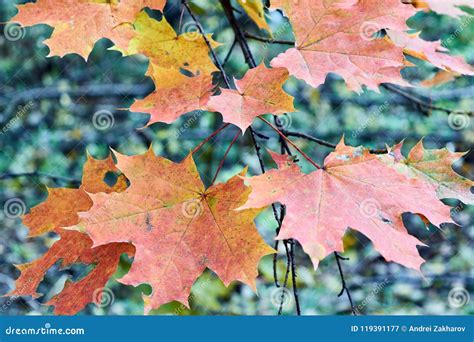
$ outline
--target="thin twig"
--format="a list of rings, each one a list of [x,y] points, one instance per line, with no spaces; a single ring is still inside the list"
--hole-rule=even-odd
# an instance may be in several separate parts
[[[314,161],[304,152],[295,144],[282,133],[279,129],[272,125],[269,121],[264,118],[260,116],[258,118],[265,123],[271,128],[277,132],[281,137],[293,147],[309,162],[318,169],[319,169],[323,168],[320,166]]]
[[[182,24],[184,13],[184,8],[182,8],[180,12],[179,22],[178,27],[178,32],[181,33]]]
[[[466,111],[454,110],[432,104],[420,98],[415,95],[409,93],[395,86],[388,84],[382,84],[381,87],[385,88],[385,89],[397,94],[397,95],[401,96],[410,101],[419,107],[424,113],[429,114],[429,110],[433,110],[440,111],[444,112],[448,114],[454,113],[467,115],[472,116],[474,112],[472,111]]]
[[[224,164],[225,161],[232,147],[241,134],[240,130],[238,130],[235,135],[225,152],[225,153],[221,161],[213,178],[211,184],[214,184],[215,181]]]
[[[350,303],[351,309],[353,315],[357,315],[357,311],[353,303],[351,295],[349,290],[346,284],[343,272],[341,265],[340,260],[348,260],[348,259],[341,256],[336,252],[334,252],[334,253],[339,271],[341,280],[342,288],[338,296],[339,298],[345,291],[347,295]]]
[[[294,46],[295,44],[295,42],[290,40],[281,40],[264,37],[259,36],[251,33],[245,32],[244,35],[247,38],[267,43],[277,44],[290,45]]]
[[[283,130],[280,131],[287,136],[291,136],[303,138],[317,143],[323,146],[329,147],[332,148],[336,148],[337,145],[326,141],[307,134],[298,132]],[[387,149],[369,149],[370,153],[377,154],[383,154],[387,153]]]
[[[224,11],[233,30],[235,34],[235,37],[240,46],[245,58],[246,63],[252,68],[256,67],[257,65],[249,46],[246,40],[245,36],[238,23],[233,12],[232,6],[229,0],[220,0],[221,3],[224,9]]]
[[[252,142],[256,152],[257,158],[259,162],[260,167],[262,174],[266,172],[266,171],[260,145],[258,143],[256,138],[257,134],[254,129],[250,126],[249,129]],[[275,221],[276,219],[277,224],[280,224],[280,219],[278,214],[277,209],[274,203],[272,203],[272,210],[274,215]]]
[[[254,129],[254,132],[256,136],[264,140],[268,140],[270,139],[269,137],[265,135],[260,132],[259,132]]]
[[[223,64],[222,62],[223,66],[225,66],[230,58],[235,47],[237,43],[237,41],[235,38],[227,54],[224,59]]]
[[[255,68],[257,65],[243,32],[238,24],[231,7],[230,0],[220,0],[230,24],[234,32],[236,40],[237,40],[244,54],[245,59],[250,68]],[[298,296],[296,281],[295,265],[294,260],[291,255],[292,251],[290,247],[290,255],[287,246],[288,242],[284,241],[287,254],[287,259],[292,268],[293,290],[298,315],[302,314],[301,313]],[[275,127],[265,119],[258,117],[277,132],[280,136],[280,142],[284,141],[287,142],[294,147],[307,159],[316,167],[320,168],[317,164],[295,145]],[[283,219],[278,217],[274,203],[272,205],[275,217],[280,227]],[[262,169],[262,173],[265,173],[263,163],[258,146],[256,144],[257,151]],[[255,144],[256,141],[252,127],[250,127],[251,135]],[[281,143],[284,150],[290,151],[286,143]],[[287,277],[286,277],[284,286],[286,287]],[[281,312],[281,304],[280,306],[279,315]],[[273,275],[276,276],[276,271]]]
[[[297,286],[296,281],[297,274],[296,273],[296,264],[294,256],[294,247],[293,247],[295,243],[293,239],[283,241],[287,257],[287,273],[285,277],[285,282],[284,287],[286,288],[287,279],[288,273],[288,269],[291,265],[292,282],[293,294],[295,302],[297,315],[301,315],[301,311],[300,306]],[[281,153],[283,154],[287,153],[288,155],[292,156],[291,150],[289,148],[287,141],[281,136],[279,136],[279,140],[281,148]],[[286,207],[282,204],[282,209],[280,217],[280,223],[276,233],[279,234],[283,221],[284,217],[286,213]],[[278,118],[275,114],[274,119],[275,123],[279,130],[282,127],[281,123]],[[282,309],[283,301],[280,306]],[[288,249],[288,245],[290,245],[290,249]]]
[[[277,265],[278,257],[278,253],[274,253],[276,254],[273,254],[273,269],[274,283],[277,288],[281,287],[280,286],[278,279]],[[278,217],[278,225],[276,229],[276,236],[278,236],[279,232],[280,232],[284,217],[286,213],[286,208],[283,204],[280,207],[280,214]],[[278,251],[279,245],[280,240],[276,239],[275,238],[274,248],[277,252]],[[289,261],[290,263],[288,252],[287,255],[287,274],[289,271],[290,266]],[[284,283],[283,286],[286,287],[286,283]]]
[[[205,34],[202,26],[199,21],[194,14],[188,4],[186,0],[182,0],[182,3],[187,10],[188,13],[191,17],[195,23],[207,46],[213,58],[216,65],[221,73],[222,76],[226,85],[230,90],[231,87],[230,82],[225,72],[223,67],[218,58],[215,52]]]
[[[287,259],[287,265],[284,280],[282,285],[284,289],[285,287],[286,289],[288,283],[289,275],[292,263],[290,251],[288,247],[288,241],[283,241],[284,246],[285,248]],[[281,315],[282,313],[284,302],[285,297],[285,293],[283,290],[281,293],[280,304],[278,312],[278,315]]]
[[[289,240],[290,248],[291,267],[292,269],[292,283],[293,291],[296,307],[296,309],[297,315],[301,315],[301,310],[299,301],[298,290],[296,282],[297,275],[296,272],[296,265],[294,255],[294,247],[295,243],[293,240]]]

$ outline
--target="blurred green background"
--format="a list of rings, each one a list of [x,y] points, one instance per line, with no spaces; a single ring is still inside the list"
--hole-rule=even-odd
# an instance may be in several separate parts
[[[16,13],[15,1],[0,0],[0,179],[0,204],[14,198],[24,201],[26,210],[46,199],[46,187],[77,187],[87,150],[96,158],[105,158],[110,147],[124,154],[144,153],[152,142],[156,154],[178,161],[221,124],[221,116],[212,113],[200,112],[189,113],[171,125],[159,124],[141,130],[148,116],[119,109],[129,107],[134,98],[142,98],[153,89],[152,81],[144,76],[148,61],[142,56],[122,57],[120,53],[107,50],[113,45],[107,40],[99,40],[87,61],[76,55],[48,58],[48,49],[42,42],[53,30],[45,25],[23,28],[4,24]],[[473,209],[451,200],[454,218],[459,226],[449,224],[440,229],[433,226],[426,228],[419,218],[407,214],[405,220],[409,230],[430,248],[420,248],[420,253],[427,261],[422,267],[423,275],[393,263],[386,263],[363,235],[348,231],[344,240],[346,251],[343,255],[351,259],[342,264],[356,307],[361,314],[474,314],[473,298],[462,305],[453,297],[460,288],[471,298],[474,288]],[[472,147],[474,133],[469,117],[463,116],[461,126],[452,126],[446,113],[437,111],[425,113],[402,97],[383,89],[378,93],[366,91],[360,96],[348,91],[340,78],[332,74],[323,86],[314,90],[301,81],[290,79],[284,88],[295,97],[296,112],[281,118],[286,130],[304,132],[336,144],[345,133],[346,143],[381,148],[406,138],[406,145],[412,147],[423,136],[426,147],[466,151]],[[195,284],[190,299],[191,311],[178,303],[171,303],[151,312],[157,314],[187,314],[273,315],[279,310],[279,295],[273,283],[272,256],[267,256],[261,261],[257,295],[246,286],[234,283],[227,289],[212,272],[206,271]],[[345,295],[338,297],[341,284],[334,256],[330,256],[314,271],[308,257],[296,245],[297,282],[303,314],[349,314],[351,309]],[[27,240],[27,230],[18,217],[8,217],[2,209],[0,213],[0,295],[11,291],[20,272],[12,265],[28,262],[42,255],[57,238],[54,233]],[[422,30],[422,37],[430,40],[441,39],[453,53],[464,56],[470,64],[474,64],[474,21],[471,12],[458,20],[430,13],[419,13],[409,23],[414,29]],[[49,314],[53,308],[41,305],[61,290],[67,279],[78,280],[91,270],[81,264],[62,271],[56,264],[48,272],[37,291],[45,295],[40,298],[0,299],[0,314]],[[124,256],[117,274],[108,284],[114,295],[114,302],[104,307],[90,304],[80,314],[141,314],[143,310],[141,292],[150,293],[149,285],[134,287],[121,285],[115,280],[128,269],[131,261]],[[472,110],[474,106],[474,77],[459,77],[449,83],[433,88],[413,88],[417,93],[437,105],[460,110]],[[193,1],[193,7],[208,33],[224,45],[217,49],[221,61],[225,58],[234,37],[221,8],[216,1]],[[223,182],[249,164],[251,174],[260,174],[250,137],[247,133],[236,142],[217,180]],[[236,131],[234,127],[225,131],[195,156],[203,181],[209,184],[226,148]],[[258,61],[267,62],[289,46],[248,40]],[[291,28],[279,12],[266,13],[276,39],[293,40]],[[415,61],[418,67],[405,70],[403,75],[414,84],[433,76],[437,70],[423,62]],[[257,220],[258,229],[267,242],[273,245],[276,225],[268,209]],[[237,46],[224,68],[239,79],[247,70],[241,50]],[[309,155],[319,162],[332,150],[308,141],[291,138]],[[177,1],[169,1],[164,16],[178,29],[182,9]],[[277,135],[256,121],[255,129],[271,138],[259,142],[272,150],[279,150]],[[455,167],[462,174],[473,179],[473,152]],[[237,18],[246,32],[265,36],[244,14],[240,13]],[[284,250],[280,247],[278,273],[281,281],[287,268]],[[282,313],[292,315],[295,311],[294,300],[289,294]],[[98,124],[93,115],[100,111],[111,112],[107,122]],[[38,173],[23,177],[7,176],[19,173]],[[53,179],[42,176],[43,173],[64,178]],[[264,155],[269,168],[273,166],[268,155]],[[191,20],[185,13],[182,24]],[[305,171],[312,169],[302,161]],[[448,39],[456,31],[456,39]]]

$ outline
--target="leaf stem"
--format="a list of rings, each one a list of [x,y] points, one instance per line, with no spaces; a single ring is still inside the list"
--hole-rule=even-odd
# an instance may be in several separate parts
[[[200,144],[193,149],[191,153],[194,154],[201,149],[204,144],[205,144],[222,131],[230,125],[229,123],[225,123],[224,125],[219,128],[210,135],[207,138],[200,142]]]
[[[235,135],[225,152],[225,153],[221,161],[213,178],[211,184],[214,184],[217,177],[222,168],[227,157],[232,147],[241,134],[240,130],[238,130]]]

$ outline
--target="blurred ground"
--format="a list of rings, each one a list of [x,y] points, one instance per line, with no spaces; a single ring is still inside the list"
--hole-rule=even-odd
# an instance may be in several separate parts
[[[152,142],[155,153],[178,161],[220,124],[220,117],[206,112],[190,113],[171,125],[157,124],[139,131],[146,121],[146,115],[116,109],[129,107],[135,97],[143,97],[154,88],[151,80],[143,76],[147,66],[147,60],[141,56],[122,58],[120,53],[107,50],[112,44],[104,39],[98,43],[87,62],[76,55],[46,58],[49,49],[40,42],[50,35],[52,29],[44,25],[25,29],[1,24],[0,29],[0,178],[0,203],[19,198],[28,209],[46,199],[46,187],[77,186],[87,151],[97,158],[106,157],[109,146],[125,154],[142,154]],[[345,239],[347,261],[342,266],[357,309],[364,314],[474,314],[473,298],[467,302],[462,298],[474,294],[474,240],[473,208],[452,202],[454,218],[461,226],[446,225],[441,229],[431,226],[426,229],[420,220],[408,215],[406,219],[410,232],[431,247],[419,249],[427,261],[422,268],[423,275],[383,260],[366,238],[356,232],[349,232]],[[286,130],[303,132],[334,143],[345,133],[346,143],[382,148],[406,138],[406,145],[412,147],[422,136],[427,147],[466,151],[473,147],[474,133],[469,117],[459,117],[455,126],[445,113],[436,111],[427,114],[400,96],[382,89],[380,93],[366,91],[361,96],[348,92],[340,78],[333,76],[319,89],[312,89],[299,80],[290,80],[285,87],[298,100],[294,103],[299,112],[281,118]],[[272,256],[261,261],[257,297],[248,287],[235,284],[226,289],[212,272],[206,272],[194,286],[189,310],[176,302],[153,312],[159,314],[276,314],[280,296],[273,283]],[[296,252],[299,294],[304,314],[344,314],[351,311],[346,296],[337,297],[341,286],[335,258],[328,257],[315,272],[308,258],[297,245]],[[0,295],[12,290],[19,273],[12,265],[28,262],[40,256],[57,238],[53,235],[27,240],[27,231],[19,218],[0,212]],[[459,20],[421,12],[411,23],[414,28],[423,29],[423,36],[430,39],[441,39],[450,50],[474,64],[474,20],[467,15]],[[52,309],[41,305],[61,289],[66,279],[80,279],[89,269],[79,266],[61,272],[56,265],[49,272],[38,290],[46,295],[38,300],[0,298],[1,314],[48,314]],[[416,88],[417,93],[444,107],[467,110],[474,109],[474,78],[460,77],[450,83],[431,89]],[[90,304],[83,314],[141,314],[143,309],[141,293],[151,291],[146,285],[135,288],[122,285],[112,278],[109,284],[114,296],[113,303],[104,307]],[[222,61],[233,41],[233,35],[220,9],[211,1],[195,1],[195,8],[208,32],[215,32],[214,39],[226,45],[217,50]],[[260,173],[249,135],[244,135],[233,148],[218,179],[224,181],[248,164],[253,175]],[[235,132],[232,128],[202,150],[196,159],[204,181],[209,183],[228,144]],[[251,47],[258,59],[267,61],[289,46],[276,46],[250,40]],[[267,242],[272,244],[276,223],[268,210],[258,218],[257,226]],[[278,39],[293,40],[290,28],[278,12],[271,15],[271,26]],[[226,65],[228,73],[241,77],[246,69],[241,51],[237,47]],[[294,137],[295,142],[320,162],[331,149]],[[404,75],[415,84],[434,75],[435,71],[426,64],[415,70],[407,70]],[[14,1],[0,0],[0,22],[5,22],[15,14]],[[181,11],[176,2],[170,1],[165,17],[177,28]],[[473,179],[473,152],[455,167],[461,173]],[[256,129],[272,138],[265,145],[278,151],[276,135],[256,122]],[[242,15],[240,21],[247,31],[256,34],[264,34]],[[280,250],[278,267],[280,279],[285,275],[286,261],[284,251]],[[294,313],[294,300],[289,294],[282,313]],[[123,258],[117,278],[129,267],[130,260]],[[6,174],[37,173],[19,178],[6,178]],[[108,113],[103,121],[94,120],[101,111]],[[41,172],[61,177],[55,180],[41,176]],[[454,39],[449,39],[453,32],[459,32]]]

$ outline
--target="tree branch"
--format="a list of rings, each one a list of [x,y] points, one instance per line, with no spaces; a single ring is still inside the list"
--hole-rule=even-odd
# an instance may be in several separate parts
[[[224,11],[233,30],[235,34],[235,37],[240,46],[245,58],[246,63],[252,68],[256,67],[257,65],[249,46],[246,40],[245,36],[238,23],[233,12],[232,6],[229,0],[220,0],[221,3],[224,9]]]
[[[235,34],[235,38],[239,44],[244,54],[245,59],[250,68],[255,68],[257,65],[243,32],[238,24],[233,12],[230,0],[220,0],[230,24]],[[290,250],[288,250],[288,241],[284,241],[284,243],[287,255],[287,259],[291,265],[292,273],[293,292],[296,306],[297,315],[301,315],[296,280],[296,274],[293,250],[293,244],[290,244]],[[295,145],[274,126],[262,117],[258,117],[279,134],[283,149],[286,149],[289,153],[289,149],[285,142],[287,142],[295,148],[311,163],[318,168],[320,167]],[[275,204],[272,205],[275,217],[279,225],[277,230],[279,230],[283,221],[283,217],[278,217],[275,207]],[[262,169],[262,173],[264,173],[264,165],[260,153],[259,148],[255,144]],[[250,130],[254,143],[256,142],[255,138],[255,134],[251,126]],[[274,268],[274,276],[277,277],[276,270]],[[282,305],[280,305],[280,309],[278,313],[281,314]],[[287,275],[285,278],[285,286],[286,288]],[[277,283],[277,279],[275,277],[275,283]]]
[[[324,146],[332,148],[336,148],[337,145],[326,141],[315,137],[308,134],[297,132],[292,131],[282,130],[282,133],[288,136],[293,136],[298,137],[312,141]],[[387,149],[369,149],[370,153],[377,154],[383,154],[387,153]]]
[[[188,4],[186,0],[182,0],[182,3],[193,20],[198,28],[198,29],[204,40],[213,58],[215,63],[219,70],[223,78],[226,85],[230,90],[231,87],[230,82],[227,76],[223,67],[218,58],[205,34],[203,27],[195,16]]]
[[[295,42],[294,41],[286,40],[279,40],[271,38],[263,37],[256,35],[253,34],[248,32],[244,32],[244,36],[247,38],[255,40],[262,42],[276,44],[289,45],[294,46],[295,44]]]
[[[388,84],[382,84],[381,87],[398,95],[408,100],[419,107],[422,112],[426,115],[429,115],[431,110],[441,111],[447,114],[455,113],[468,115],[472,116],[474,112],[472,111],[466,111],[454,110],[439,106],[434,105],[425,100],[421,99],[419,96],[411,94],[405,91],[398,87]]]

